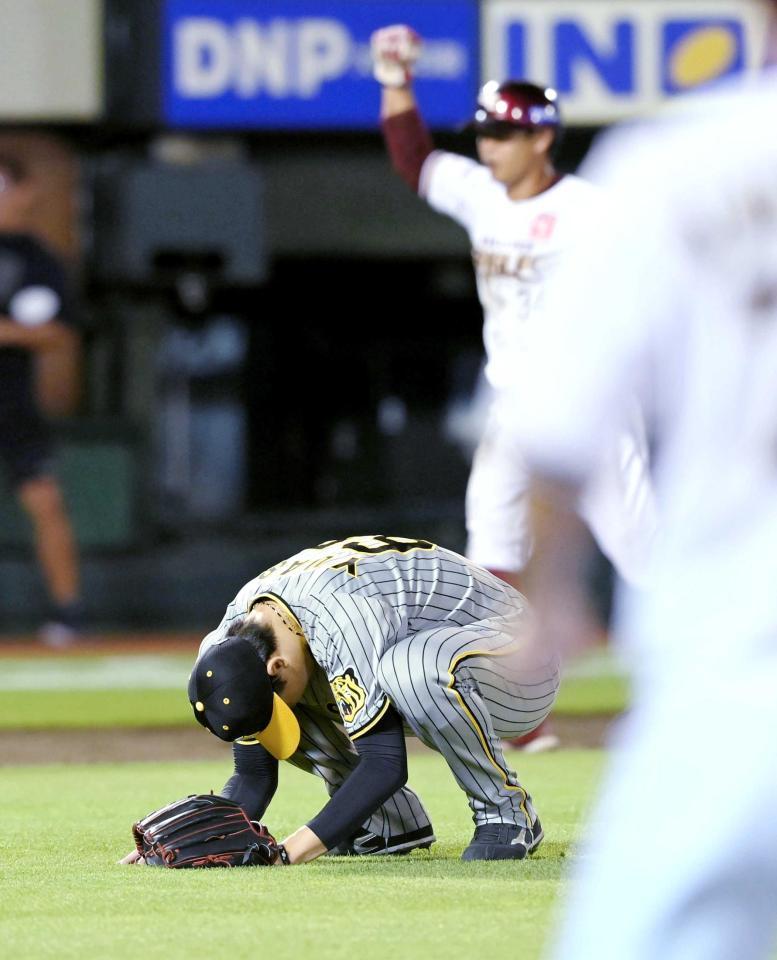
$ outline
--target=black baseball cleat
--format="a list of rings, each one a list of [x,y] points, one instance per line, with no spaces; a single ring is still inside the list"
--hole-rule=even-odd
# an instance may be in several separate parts
[[[544,833],[538,817],[531,827],[520,827],[516,824],[504,823],[485,824],[477,827],[470,843],[463,853],[461,859],[466,861],[483,860],[505,860],[512,859],[521,860],[535,851],[543,840]]]
[[[345,841],[330,851],[330,855],[339,856],[403,855],[409,854],[414,849],[428,849],[436,839],[432,826],[428,825],[417,830],[387,838],[370,832],[355,835],[349,841]]]

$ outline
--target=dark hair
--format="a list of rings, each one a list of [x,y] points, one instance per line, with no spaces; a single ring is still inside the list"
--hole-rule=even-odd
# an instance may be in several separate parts
[[[26,178],[27,174],[27,170],[23,163],[17,158],[7,154],[0,154],[0,172],[4,173],[14,184],[18,184]]]
[[[269,624],[261,625],[244,617],[239,617],[230,623],[226,633],[226,637],[239,637],[248,642],[265,663],[271,656],[277,652],[277,645],[274,630]],[[285,686],[285,681],[274,675],[271,679],[272,690],[279,695]]]

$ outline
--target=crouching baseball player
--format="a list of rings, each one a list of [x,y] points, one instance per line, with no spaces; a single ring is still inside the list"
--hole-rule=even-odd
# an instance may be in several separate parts
[[[436,837],[420,798],[407,786],[406,730],[443,755],[471,808],[476,829],[462,860],[522,859],[537,849],[544,834],[529,795],[505,762],[500,741],[532,730],[550,711],[560,682],[555,656],[544,649],[529,649],[522,635],[526,611],[524,598],[509,585],[459,555],[424,540],[382,536],[367,536],[323,543],[274,566],[246,584],[229,605],[219,626],[204,638],[188,685],[195,718],[221,739],[233,742],[235,770],[218,798],[189,798],[134,825],[138,849],[124,861],[193,866],[221,865],[211,849],[211,862],[184,862],[173,838],[160,836],[158,826],[182,818],[186,827],[203,821],[220,804],[239,820],[253,844],[239,863],[300,864],[329,851],[356,854],[395,854],[430,846]],[[276,791],[279,759],[323,777],[331,799],[319,813],[279,845],[258,822]]]

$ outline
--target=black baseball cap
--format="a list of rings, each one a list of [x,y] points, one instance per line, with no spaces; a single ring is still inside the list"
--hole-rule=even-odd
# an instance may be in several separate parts
[[[189,680],[188,694],[196,719],[219,738],[228,742],[244,737],[246,742],[260,743],[277,759],[286,759],[296,751],[301,736],[298,722],[292,710],[273,690],[266,662],[246,638],[234,636],[208,647],[196,661]]]

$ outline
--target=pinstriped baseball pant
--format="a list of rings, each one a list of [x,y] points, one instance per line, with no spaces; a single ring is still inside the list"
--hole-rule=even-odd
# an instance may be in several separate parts
[[[448,625],[412,634],[387,650],[378,664],[378,680],[407,724],[424,744],[442,754],[462,790],[466,792],[476,825],[503,821],[523,825],[532,817],[531,800],[512,770],[507,767],[501,745],[502,738],[516,736],[534,729],[549,714],[559,686],[558,663],[545,652],[532,653],[516,639],[517,624],[497,619],[481,621],[464,627]]]

